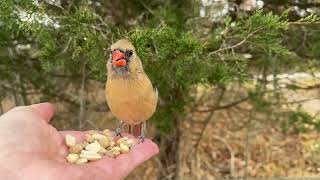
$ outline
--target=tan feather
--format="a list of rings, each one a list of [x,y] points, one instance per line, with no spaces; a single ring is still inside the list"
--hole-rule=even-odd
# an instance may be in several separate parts
[[[112,65],[109,61],[108,66],[108,76],[106,86],[106,96],[108,105],[110,109],[114,116],[120,120],[126,123],[131,125],[135,125],[148,120],[152,116],[155,111],[158,100],[158,92],[153,87],[151,82],[148,77],[144,72],[140,58],[138,57],[132,44],[128,40],[124,39],[120,40],[111,46],[112,49],[119,48],[126,50],[129,49],[134,51],[134,53],[131,62],[130,60],[129,71],[125,74],[118,74],[112,70]]]

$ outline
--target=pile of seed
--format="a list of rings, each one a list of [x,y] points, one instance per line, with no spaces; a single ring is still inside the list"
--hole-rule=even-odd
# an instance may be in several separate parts
[[[65,140],[66,144],[69,149],[69,153],[66,157],[67,161],[71,163],[77,164],[81,164],[86,163],[89,161],[94,161],[102,158],[102,156],[106,155],[114,158],[121,154],[127,153],[133,147],[135,143],[135,139],[130,139],[126,137],[121,138],[116,141],[114,141],[111,130],[105,129],[102,134],[96,131],[90,131],[85,134],[85,141],[80,143],[76,143],[76,138],[70,135],[65,135]]]

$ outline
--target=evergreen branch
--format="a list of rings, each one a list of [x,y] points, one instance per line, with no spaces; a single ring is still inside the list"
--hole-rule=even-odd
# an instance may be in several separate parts
[[[51,2],[53,3],[49,3],[46,1],[43,2],[47,4],[47,5],[55,7],[63,11],[65,11],[65,10],[60,4],[56,3],[53,1]]]
[[[313,24],[311,25],[318,24],[316,25],[320,24],[319,20],[318,22],[314,22],[300,21],[296,21],[294,22],[288,22],[288,25],[308,25]]]
[[[165,22],[161,16],[156,15],[156,13],[150,8],[141,0],[139,0],[140,4],[149,12],[154,16],[160,20],[159,28],[160,26],[165,24]]]

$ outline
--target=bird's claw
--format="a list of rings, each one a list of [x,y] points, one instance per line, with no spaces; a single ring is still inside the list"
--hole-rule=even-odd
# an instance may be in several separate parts
[[[142,135],[138,136],[138,137],[140,141],[140,143],[143,143],[145,139],[145,136],[143,135]]]
[[[121,128],[119,127],[117,128],[116,129],[115,134],[116,136],[120,136],[122,139],[123,136],[121,134]]]

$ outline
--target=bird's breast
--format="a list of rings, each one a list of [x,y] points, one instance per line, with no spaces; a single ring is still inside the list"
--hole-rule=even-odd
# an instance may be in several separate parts
[[[106,85],[106,94],[107,102],[111,111],[118,119],[127,123],[128,124],[137,124],[147,120],[151,117],[155,110],[158,100],[157,93],[155,92],[149,79],[144,73],[133,78],[126,78],[128,77],[120,78],[116,78],[108,77]]]

